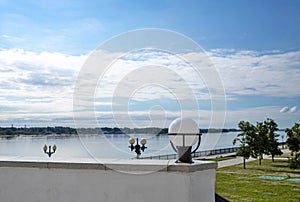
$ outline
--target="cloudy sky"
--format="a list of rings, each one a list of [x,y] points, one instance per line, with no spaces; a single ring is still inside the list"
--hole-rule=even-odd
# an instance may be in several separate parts
[[[166,127],[172,119],[183,113],[197,119],[200,127],[216,126],[211,122],[212,110],[218,117],[225,113],[224,127],[236,128],[239,120],[247,120],[253,122],[262,121],[269,117],[278,122],[280,128],[289,127],[299,121],[300,113],[298,109],[300,101],[299,79],[300,75],[300,2],[295,0],[279,1],[274,0],[256,1],[205,1],[108,1],[104,2],[96,1],[70,0],[34,1],[0,0],[0,126],[42,126],[75,126],[73,118],[73,98],[79,75],[86,61],[94,50],[114,37],[132,30],[151,28],[168,29],[179,33],[191,39],[202,47],[213,65],[223,86],[226,104],[225,108],[213,108],[214,91],[210,89],[205,78],[200,79],[190,71],[189,61],[185,62],[179,58],[197,60],[192,53],[177,56],[161,51],[137,51],[122,56],[113,64],[102,78],[98,80],[94,95],[94,108],[99,126],[133,126],[140,127],[155,126]],[[159,66],[159,73],[150,78],[156,79],[150,86],[139,82],[139,78],[149,78],[148,75],[152,75],[150,70],[157,71],[153,65]],[[91,118],[83,106],[76,118],[81,117],[82,125],[88,127]],[[172,94],[175,87],[184,83],[189,83],[191,92],[179,89],[176,96]],[[129,122],[115,123],[114,117],[121,120],[124,115]],[[196,105],[191,104],[190,96],[197,101]],[[165,79],[167,73],[171,78],[163,82],[157,82]]]

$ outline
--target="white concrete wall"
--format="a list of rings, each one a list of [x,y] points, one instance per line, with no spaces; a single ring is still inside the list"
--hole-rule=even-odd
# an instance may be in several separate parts
[[[113,170],[98,169],[72,169],[69,165],[69,169],[57,168],[15,167],[0,167],[0,202],[18,202],[22,201],[27,202],[43,201],[52,202],[66,202],[70,201],[75,202],[87,202],[91,201],[104,202],[202,202],[207,202],[214,201],[214,197],[215,169],[206,169],[193,172],[174,172],[160,171],[148,174],[136,175],[120,173]]]

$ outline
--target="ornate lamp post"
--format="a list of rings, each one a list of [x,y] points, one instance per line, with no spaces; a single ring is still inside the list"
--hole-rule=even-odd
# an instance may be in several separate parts
[[[148,148],[145,146],[147,142],[147,140],[143,138],[141,139],[140,143],[142,146],[139,145],[138,138],[136,138],[136,144],[134,147],[135,141],[135,139],[134,138],[130,138],[129,141],[130,146],[129,147],[131,150],[132,152],[135,148],[135,151],[137,155],[137,159],[141,158],[140,157],[141,153],[142,150],[144,153],[145,148],[146,149]]]
[[[196,152],[200,145],[201,139],[201,134],[199,133],[199,129],[197,124],[193,119],[187,118],[177,118],[169,125],[168,134],[170,141],[172,147],[177,154],[178,158],[177,162],[188,163],[193,163],[192,158],[192,153]],[[197,144],[196,148],[192,151],[192,147],[192,146],[197,143]]]
[[[43,148],[44,152],[45,153],[49,155],[47,156],[51,157],[52,154],[55,153],[55,152],[57,148],[55,144],[54,144],[52,148],[54,150],[51,150],[51,145],[49,145],[49,147],[45,144]],[[47,152],[48,147],[49,149]]]

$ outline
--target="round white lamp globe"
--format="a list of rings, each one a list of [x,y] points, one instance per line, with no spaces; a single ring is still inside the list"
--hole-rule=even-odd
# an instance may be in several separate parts
[[[196,144],[199,138],[198,136],[199,132],[198,124],[192,119],[190,118],[177,118],[169,125],[168,134],[171,141],[175,146],[188,147],[193,145]]]

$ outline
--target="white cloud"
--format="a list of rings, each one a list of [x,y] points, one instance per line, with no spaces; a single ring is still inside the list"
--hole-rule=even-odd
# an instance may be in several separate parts
[[[280,113],[284,113],[289,111],[289,108],[286,106],[280,109]]]
[[[79,71],[87,56],[74,56],[53,52],[47,52],[37,53],[20,49],[12,49],[10,50],[0,50],[0,91],[1,95],[0,104],[0,116],[2,120],[31,120],[62,119],[66,117],[72,118],[74,85]],[[104,115],[109,112],[102,111],[101,107],[111,107],[111,97],[115,96],[129,98],[130,101],[143,102],[156,99],[160,100],[173,99],[190,99],[194,94],[198,101],[212,99],[209,91],[206,86],[207,82],[200,76],[195,74],[194,70],[188,62],[182,61],[180,57],[190,60],[200,60],[192,53],[178,57],[164,53],[146,52],[131,54],[116,61],[109,67],[104,76],[100,81],[95,96],[95,107],[100,107],[98,113]],[[293,98],[300,95],[295,85],[300,77],[300,52],[290,52],[286,53],[276,52],[270,52],[240,51],[219,49],[208,52],[216,68],[215,73],[219,73],[221,79],[224,83],[227,97],[233,99],[240,95],[258,95]],[[297,113],[297,106],[280,108],[272,106],[267,106],[263,108],[240,109],[227,112],[227,121],[233,124],[243,119],[259,120],[266,117],[277,118],[288,121],[288,116],[296,117]],[[146,125],[151,119],[156,125],[162,117],[160,113],[164,112],[170,117],[174,118],[179,115],[177,110],[154,110],[145,112],[135,109],[129,111],[130,116]],[[209,124],[211,115],[209,110],[200,109],[197,113],[206,118],[201,120],[203,125]],[[118,114],[127,113],[128,108],[117,108],[130,103],[114,102],[115,109],[123,109],[115,112]],[[91,74],[85,85],[94,86],[98,78]],[[83,100],[79,109],[83,111],[85,105],[88,101]],[[208,80],[214,81],[212,75],[206,74]],[[221,90],[220,86],[213,86],[211,90]],[[194,115],[187,104],[189,108],[183,110]],[[113,56],[108,54],[107,58],[108,62]],[[91,114],[82,112],[82,116]],[[207,64],[203,64],[204,70]],[[185,88],[181,86],[188,84]],[[94,68],[99,68],[96,64]],[[216,114],[221,113],[216,110]],[[152,65],[152,69],[148,65]]]
[[[256,122],[261,122],[267,119],[267,118],[271,118],[275,120],[278,124],[280,126],[278,127],[283,129],[287,127],[291,127],[292,124],[299,121],[299,114],[298,112],[292,113],[281,113],[277,106],[264,106],[262,107],[257,107],[247,108],[229,111],[226,112],[226,122],[225,127],[230,127],[234,126],[237,127],[238,122],[243,120],[245,121],[249,121],[254,124],[256,124]]]
[[[281,53],[277,51],[270,52],[240,51],[219,49],[208,52],[212,60],[215,64],[216,72],[205,72],[205,67],[213,69],[209,63],[204,64],[199,71],[204,75],[198,75],[190,65],[189,63],[182,60],[184,58],[189,61],[199,61],[199,55],[190,53],[179,57],[162,52],[137,52],[126,55],[114,62],[105,73],[104,77],[100,79],[97,91],[95,96],[110,97],[114,96],[115,89],[121,88],[119,96],[126,97],[132,89],[145,88],[137,81],[144,81],[143,86],[148,79],[148,85],[154,85],[151,91],[149,87],[147,92],[135,92],[135,99],[141,100],[158,99],[163,95],[169,98],[174,98],[173,90],[176,86],[178,90],[182,84],[187,84],[197,99],[204,100],[210,99],[217,91],[220,96],[225,89],[227,94],[227,99],[234,99],[234,96],[243,95],[257,95],[281,97],[292,97],[299,96],[300,92],[295,89],[295,84],[300,76],[300,70],[297,68],[300,63],[300,52]],[[181,92],[177,91],[177,97],[181,97],[186,96],[186,88],[182,88]],[[223,82],[225,88],[222,85],[216,86],[216,80]],[[151,71],[150,65],[157,67],[156,70]]]
[[[24,39],[20,37],[13,36],[4,34],[0,35],[0,37],[12,43],[18,43],[23,41]]]
[[[297,112],[298,107],[296,106],[294,106],[290,108],[286,106],[287,107],[283,107],[280,111],[282,113],[287,113],[285,112],[293,113]]]
[[[53,53],[47,52],[37,53],[20,49],[13,49],[9,50],[0,50],[0,91],[2,99],[0,99],[1,117],[2,120],[6,120],[35,119],[40,120],[43,116],[51,119],[67,117],[72,117],[72,103],[73,88],[76,77],[79,70],[86,57],[87,56],[75,56],[65,55],[61,53]]]
[[[259,95],[281,97],[294,97],[300,95],[300,91],[296,89],[297,83],[299,83],[300,71],[300,51],[283,53],[279,52],[265,52],[225,50],[221,49],[210,52],[212,60],[219,71],[225,86],[226,92],[230,94],[245,95]]]
[[[120,97],[129,97],[128,92],[132,92],[134,90],[142,89],[146,87],[148,88],[147,92],[135,91],[135,99],[140,100],[158,99],[162,97],[173,99],[175,95],[178,98],[186,97],[188,91],[189,96],[196,96],[197,99],[206,100],[211,98],[209,94],[206,80],[202,76],[204,75],[199,75],[195,68],[178,56],[163,52],[158,50],[149,51],[137,52],[131,53],[120,58],[113,63],[105,73],[104,77],[99,80],[97,97],[99,94],[103,97],[112,97],[115,89],[121,88],[118,92]],[[216,80],[213,81],[210,87],[215,87]],[[192,57],[189,55],[185,56],[185,58]]]
[[[291,107],[289,111],[290,113],[294,113],[297,112],[297,108],[298,110],[297,106],[292,106],[294,107]]]

